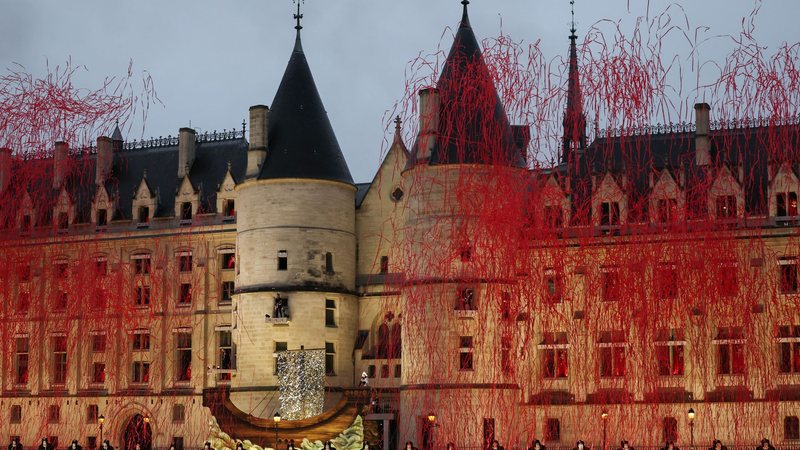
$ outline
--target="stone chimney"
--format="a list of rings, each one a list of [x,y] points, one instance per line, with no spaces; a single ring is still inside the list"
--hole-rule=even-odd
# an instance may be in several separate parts
[[[104,184],[107,180],[110,174],[113,162],[114,152],[114,147],[112,138],[102,136],[97,138],[96,172],[95,183],[99,186]]]
[[[706,103],[698,103],[694,106],[696,118],[695,147],[696,164],[699,166],[706,166],[710,164],[710,142],[709,138],[710,126],[710,106]]]
[[[429,159],[435,146],[437,140],[440,115],[440,99],[439,90],[435,88],[426,88],[419,91],[419,105],[420,117],[419,136],[417,152],[416,158],[419,160]]]
[[[55,143],[54,155],[53,178],[53,189],[61,189],[64,183],[67,173],[68,155],[69,145],[65,142],[59,141]]]
[[[11,150],[7,148],[0,148],[0,192],[3,192],[9,184],[11,175],[11,165],[12,161],[11,154]]]
[[[184,127],[179,129],[179,143],[178,170],[177,175],[179,179],[184,178],[189,172],[195,158],[196,152],[196,133],[193,129]]]
[[[246,174],[246,179],[253,179],[258,177],[267,154],[268,144],[268,134],[269,108],[264,105],[256,105],[249,108],[250,116],[250,135]]]

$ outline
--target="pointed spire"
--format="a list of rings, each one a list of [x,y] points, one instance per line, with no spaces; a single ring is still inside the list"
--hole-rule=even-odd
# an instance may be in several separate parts
[[[469,19],[468,14],[468,10],[469,0],[462,0],[461,3],[463,6],[463,12],[461,22],[461,26],[464,27],[470,27]]]
[[[572,8],[572,19],[569,40],[570,38],[567,96],[567,101],[563,124],[564,129],[562,155],[562,163],[569,163],[572,159],[572,154],[574,150],[584,150],[586,147],[586,121],[582,103],[582,95],[580,86],[579,71],[577,56],[577,38],[574,17],[574,0],[570,0]]]
[[[392,145],[399,144],[397,143],[402,143],[402,139],[401,130],[402,121],[399,115],[398,114],[394,120],[395,126],[395,130],[394,139]]]
[[[122,141],[123,137],[121,131],[119,127],[119,122],[120,121],[116,120],[115,128],[112,134],[111,139],[115,141]]]
[[[293,51],[296,52],[301,52],[303,51],[302,47],[300,30],[302,30],[301,20],[304,16],[301,13],[300,6],[302,0],[295,0],[297,4],[297,13],[292,16],[296,21],[295,30],[296,28],[296,40],[295,45]]]

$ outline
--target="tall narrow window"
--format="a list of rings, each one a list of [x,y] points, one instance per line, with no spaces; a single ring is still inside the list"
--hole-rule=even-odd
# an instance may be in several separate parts
[[[618,301],[620,298],[620,279],[619,268],[615,266],[607,266],[601,268],[602,297],[603,301]]]
[[[733,297],[738,295],[738,265],[736,261],[723,261],[718,264],[717,271],[717,283],[719,295],[722,297]]]
[[[512,361],[512,340],[510,336],[502,336],[501,341],[501,369],[503,373],[507,375],[512,373],[514,365]]]
[[[336,375],[335,358],[336,355],[335,350],[334,343],[326,342],[325,345],[325,353],[326,351],[325,360],[325,367],[326,375],[331,376]]]
[[[30,308],[30,293],[26,292],[21,292],[17,294],[16,314],[27,314]]]
[[[223,203],[223,219],[232,219],[236,216],[235,209],[235,203],[234,199],[226,199]]]
[[[16,385],[27,385],[29,377],[29,338],[25,335],[24,337],[15,337],[15,375],[14,380]]]
[[[91,336],[91,349],[93,353],[102,353],[106,351],[107,342],[107,338],[105,332],[95,332]]]
[[[141,351],[145,351],[150,349],[150,336],[149,331],[145,330],[135,330],[132,337],[132,350],[136,352]]]
[[[717,196],[716,203],[716,211],[718,219],[724,219],[735,218],[737,215],[737,210],[736,197],[732,195],[721,195]]]
[[[100,257],[95,260],[95,271],[98,276],[103,276],[107,275],[108,269],[108,262],[106,258]]]
[[[190,252],[181,252],[178,256],[178,263],[179,271],[184,273],[192,271],[193,266],[192,253]]]
[[[180,218],[181,222],[191,222],[192,218],[192,203],[190,202],[183,202],[181,205],[181,213]]]
[[[624,331],[607,331],[601,333],[598,345],[600,352],[600,375],[603,377],[624,377],[626,373],[626,336]]]
[[[22,234],[26,234],[30,233],[32,226],[32,222],[31,215],[25,215],[22,217],[21,230]]]
[[[56,424],[60,422],[60,407],[57,405],[50,405],[48,408],[48,424]],[[53,439],[51,438],[49,443],[53,444]]]
[[[742,327],[720,327],[718,333],[717,338],[712,342],[717,346],[718,364],[718,374],[723,375],[737,375],[744,374],[745,366],[744,349],[745,339]]]
[[[146,307],[150,305],[150,295],[151,289],[149,285],[140,285],[136,287],[135,296],[135,303],[137,307]]]
[[[455,308],[456,310],[467,311],[472,311],[476,310],[475,298],[475,294],[474,289],[465,287],[458,289]]]
[[[145,225],[149,223],[150,217],[149,207],[145,206],[141,206],[138,210],[138,221],[139,225]]]
[[[657,214],[658,222],[664,224],[669,223],[675,220],[677,215],[677,203],[676,199],[669,198],[671,199],[659,199],[657,207]]]
[[[664,264],[659,264],[655,271],[656,291],[657,299],[666,300],[676,299],[678,294],[678,277],[676,265],[672,263],[662,263]]]
[[[780,289],[782,293],[798,293],[798,282],[797,259],[796,257],[783,257],[778,260],[780,280]]]
[[[52,336],[52,377],[51,381],[53,385],[58,385],[60,386],[66,384],[67,370],[67,337],[63,335]]]
[[[784,192],[776,194],[776,204],[777,208],[776,215],[778,217],[793,217],[798,215],[798,201],[796,192]]]
[[[103,384],[105,381],[105,363],[101,362],[94,362],[92,366],[92,378],[91,380],[93,384]]]
[[[53,266],[54,275],[58,279],[64,279],[68,277],[69,267],[69,263],[66,261],[57,261]]]
[[[132,378],[130,382],[138,384],[145,384],[149,383],[149,375],[150,363],[146,361],[134,361],[132,364]]]
[[[786,416],[784,420],[784,440],[800,440],[800,419],[796,416]]]
[[[458,352],[459,360],[459,371],[470,371],[474,370],[473,361],[474,342],[472,336],[459,336],[459,348]]]
[[[221,270],[234,270],[236,265],[235,252],[229,252],[227,253],[221,253]]]
[[[559,333],[546,332],[544,336],[543,340],[539,347],[542,352],[543,358],[543,377],[547,379],[552,379],[567,378],[569,370],[569,346],[566,332],[557,332]]]
[[[229,303],[232,301],[232,297],[234,293],[235,288],[234,281],[222,281],[221,292],[220,303]]]
[[[545,424],[545,432],[544,436],[545,438],[545,442],[560,442],[560,420],[555,418],[547,418]]]
[[[380,263],[380,274],[387,274],[389,270],[389,260],[388,256],[381,256]]]
[[[800,373],[800,325],[786,325],[779,327],[778,339],[779,361],[779,369],[781,373],[791,373],[796,374]]]
[[[280,369],[278,363],[278,355],[280,352],[284,352],[288,350],[287,342],[275,342],[274,365],[274,375],[280,375]],[[326,368],[327,366],[327,357],[326,359]]]
[[[553,268],[546,268],[544,274],[545,294],[544,298],[546,303],[553,304],[561,303],[562,299],[562,287],[561,278]]]
[[[151,262],[149,254],[137,254],[132,256],[134,264],[134,273],[138,275],[145,275],[150,274],[151,270]]]
[[[288,252],[285,250],[279,250],[278,253],[277,270],[282,271],[286,271],[288,268]]]
[[[544,208],[544,224],[546,228],[555,229],[563,227],[563,215],[561,206],[556,206],[546,205]]]
[[[336,320],[336,301],[331,299],[326,299],[325,322],[326,327],[337,327]]]
[[[601,205],[601,209],[600,226],[618,226],[620,223],[620,211],[618,202],[603,202]]]
[[[94,404],[90,404],[87,408],[87,413],[86,424],[94,424],[98,423],[99,413],[99,409],[98,405]]]
[[[61,290],[55,292],[54,302],[53,307],[55,312],[63,312],[67,310],[68,306],[68,293],[65,291],[59,291]]]
[[[10,417],[10,423],[13,424],[20,424],[22,421],[22,409],[21,405],[13,405],[11,406]]]
[[[185,382],[191,380],[192,344],[192,337],[190,332],[178,332],[176,335],[176,372],[175,377],[176,381]]]
[[[665,442],[676,442],[678,437],[677,434],[677,422],[676,418],[672,417],[664,417],[663,424],[663,436],[662,440]]]
[[[107,226],[108,221],[107,218],[107,209],[98,209],[96,213],[96,226],[99,227],[103,227]]]
[[[186,306],[191,305],[192,301],[192,287],[191,283],[182,283],[179,288],[179,292],[178,303],[179,306]]]
[[[69,226],[69,217],[68,213],[64,212],[60,212],[58,216],[58,229],[60,232],[64,232],[68,230]]]
[[[684,347],[685,343],[682,329],[666,329],[660,331],[656,339],[655,346],[658,369],[660,376],[682,376],[684,373]]]
[[[328,252],[325,255],[325,268],[326,274],[333,274],[334,272],[333,261],[333,257],[332,253]]]
[[[219,368],[223,370],[231,370],[233,367],[233,354],[232,331],[218,331],[218,359],[217,363]],[[231,381],[231,373],[220,373],[218,376],[218,381]]]

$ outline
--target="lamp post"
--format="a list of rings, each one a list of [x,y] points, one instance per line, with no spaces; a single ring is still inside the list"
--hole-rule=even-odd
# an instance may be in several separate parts
[[[281,420],[281,416],[279,412],[276,412],[273,418],[275,425],[275,429],[276,441],[275,450],[278,450],[278,424]]]
[[[434,447],[434,430],[436,418],[435,414],[432,412],[430,412],[427,417],[429,425],[430,432],[430,436],[429,449],[432,450]]]
[[[603,447],[602,445],[603,450],[606,450],[607,427],[607,421],[608,415],[607,411],[603,410],[601,413],[601,418],[603,422]]]
[[[689,419],[690,431],[690,450],[694,450],[694,432],[693,434],[694,425],[695,411],[691,408],[690,408],[687,413],[688,419]]]
[[[105,419],[104,415],[100,415],[98,418],[100,435],[100,439],[99,446],[102,447],[103,439],[103,426]]]

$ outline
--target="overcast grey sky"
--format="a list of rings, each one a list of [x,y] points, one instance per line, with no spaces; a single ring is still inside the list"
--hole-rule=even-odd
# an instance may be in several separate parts
[[[0,0],[0,67],[6,68],[17,62],[35,75],[45,74],[45,63],[58,64],[71,57],[74,64],[87,65],[88,71],[75,79],[84,87],[96,88],[105,76],[124,74],[131,59],[136,71],[147,70],[151,75],[163,105],[152,106],[143,136],[176,135],[179,127],[190,124],[203,132],[240,126],[251,105],[271,103],[294,43],[292,0]],[[405,72],[409,62],[421,52],[435,51],[440,40],[445,51],[452,42],[446,28],[456,26],[462,12],[459,0],[307,0],[303,7],[303,44],[317,84],[341,146],[356,181],[370,181],[380,161],[384,137],[384,114],[405,92]],[[470,6],[471,23],[479,39],[498,36],[500,29],[512,39],[529,43],[541,39],[541,47],[548,56],[566,55],[570,12],[568,0],[473,0]],[[600,19],[618,20],[628,28],[638,16],[663,10],[670,3],[679,3],[690,17],[690,26],[711,26],[711,34],[736,34],[755,3],[751,0],[688,0],[673,2],[654,0],[577,0],[576,12],[579,34]],[[796,23],[800,10],[798,0],[765,0],[757,20],[757,40],[772,50],[783,41],[800,42],[800,29]],[[721,40],[708,48],[705,59],[723,58],[730,41]],[[142,138],[140,124],[136,124],[127,139]]]

